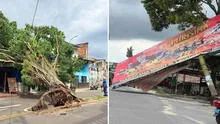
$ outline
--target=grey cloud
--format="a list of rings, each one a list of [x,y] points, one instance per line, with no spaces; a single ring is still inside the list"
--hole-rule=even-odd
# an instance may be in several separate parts
[[[137,39],[146,39],[155,41],[159,41],[164,40],[180,32],[174,27],[176,26],[171,26],[169,29],[162,32],[156,32],[152,31],[152,29],[149,18],[146,11],[141,3],[141,0],[111,0],[110,3],[110,17],[109,15],[110,21],[109,19],[110,25],[109,31],[110,33],[110,38],[113,40],[117,40],[124,39],[122,40]]]
[[[158,32],[152,31],[152,28],[150,22],[149,17],[146,11],[141,3],[141,0],[110,0],[110,13],[109,18],[110,26],[109,30],[110,34],[110,38],[113,40],[122,40],[141,39],[145,39],[155,41],[162,41],[179,33],[181,32],[179,31],[178,31],[176,26],[171,26],[167,29],[163,30],[162,32]],[[204,5],[204,10],[208,17],[213,17],[214,15],[213,11],[208,7],[209,6]]]
[[[98,44],[94,42],[90,42],[90,46],[91,45],[95,46],[89,49],[89,55],[90,53],[91,57],[95,57],[101,59],[108,59],[104,57],[107,56],[107,52],[106,51],[107,47],[105,46],[107,46],[107,42],[102,43],[98,43]]]

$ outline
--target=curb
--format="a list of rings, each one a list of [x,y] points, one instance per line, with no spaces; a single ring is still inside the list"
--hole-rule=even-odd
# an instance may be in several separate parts
[[[13,118],[26,115],[27,114],[32,112],[20,112],[22,113],[17,113],[9,115],[3,116],[0,117],[0,121],[7,120],[5,119]]]
[[[143,94],[154,95],[155,96],[168,98],[182,100],[189,101],[196,100],[201,103],[211,104],[210,103],[210,102],[205,100],[199,99],[198,99],[194,98],[196,99],[184,97],[179,96],[167,95],[169,94],[163,95],[155,93],[152,93],[140,91],[133,91],[119,90],[113,90],[111,91],[122,92],[130,93]]]
[[[62,106],[56,107],[49,109],[38,111],[34,112],[36,111],[30,111],[28,110],[32,107],[28,107],[23,110],[25,112],[17,113],[9,115],[0,116],[0,121],[6,120],[7,119],[14,118],[22,116],[33,113],[38,113],[42,114],[46,113],[50,113],[57,110],[57,111],[61,110],[68,111],[68,109],[73,109],[77,107],[80,107],[82,105],[93,103],[99,102],[107,99],[109,97],[105,97],[97,96],[96,97],[92,97],[86,98],[90,100],[87,101],[83,101],[74,105],[68,106]],[[98,99],[97,97],[102,97]]]
[[[7,98],[14,97],[18,97],[18,95],[16,94],[9,95],[11,94],[6,94],[4,95],[0,95],[0,98]]]
[[[62,106],[56,107],[49,109],[38,111],[34,112],[36,111],[30,111],[28,112],[35,113],[43,114],[52,113],[54,111],[61,111],[62,110],[66,112],[78,107],[82,107],[80,106],[85,105],[87,104],[100,102],[106,99],[107,98],[101,98],[103,99],[94,100],[92,99],[88,101],[83,101],[79,103],[72,105]]]

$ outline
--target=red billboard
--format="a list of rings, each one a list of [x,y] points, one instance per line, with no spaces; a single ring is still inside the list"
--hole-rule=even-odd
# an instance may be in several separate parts
[[[118,64],[117,65],[114,75],[113,84],[119,83],[122,82],[127,82],[133,79],[143,75],[145,76],[158,71],[162,69],[184,61],[188,60],[197,56],[208,52],[212,52],[220,49],[220,16],[215,16],[215,17],[208,20],[202,24],[198,26],[194,27],[164,41],[156,45],[125,60]]]

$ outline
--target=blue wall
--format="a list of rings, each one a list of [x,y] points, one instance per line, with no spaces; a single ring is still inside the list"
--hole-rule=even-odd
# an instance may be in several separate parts
[[[3,72],[8,72],[7,78],[8,77],[15,77],[17,82],[22,82],[21,79],[21,73],[18,69],[11,67],[0,67],[0,71]]]
[[[88,63],[84,64],[82,71],[81,69],[80,72],[75,72],[74,74],[75,76],[79,76],[78,81],[80,83],[82,83],[82,76],[86,76],[87,80],[86,78],[88,84],[89,82],[89,64]]]

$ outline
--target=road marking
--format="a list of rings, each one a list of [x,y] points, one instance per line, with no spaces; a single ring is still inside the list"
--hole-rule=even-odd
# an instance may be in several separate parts
[[[0,107],[0,109],[3,109],[13,107],[17,107],[22,105],[20,104],[15,104],[17,105],[13,105]]]
[[[175,116],[178,115],[174,112],[171,104],[169,104],[168,100],[161,99],[161,102],[166,105],[162,106],[164,107],[164,110],[162,112],[166,114]]]
[[[18,116],[23,116],[29,113],[30,112],[22,112],[20,113],[13,114],[9,115],[3,116],[0,117],[0,121],[5,120],[11,118],[20,117]]]
[[[0,109],[0,111],[3,111],[8,109]]]
[[[206,124],[204,122],[197,120],[188,116],[182,116],[185,118],[194,122],[198,124]]]
[[[169,106],[164,106],[165,110],[164,108],[163,113],[170,115],[176,116],[174,115],[176,115],[175,111],[174,113],[172,107],[168,105]]]
[[[190,101],[180,100],[174,99],[170,99],[171,101],[184,103],[188,104],[197,105],[209,105],[206,103],[200,103],[196,101]]]
[[[186,109],[195,111],[207,113],[212,114],[213,112],[214,111],[210,111],[210,110],[214,110],[214,106],[213,108],[209,108],[209,110],[206,110],[201,109],[197,108],[194,108],[190,106],[185,106],[187,107],[183,107]]]
[[[164,108],[163,113],[171,115],[177,115],[174,111],[173,113],[173,109],[171,105],[171,103],[170,105],[168,100],[178,102],[182,102],[192,104],[198,104],[196,105],[201,104],[203,103],[196,103],[190,102],[179,100],[173,100],[169,99],[159,98],[163,104],[165,104]],[[202,121],[200,121],[188,116],[181,116],[183,117],[191,121],[192,121],[197,124],[206,124]],[[184,107],[184,108],[194,110],[192,108]]]
[[[23,110],[26,112],[30,111],[32,107],[28,107]]]
[[[167,100],[171,101],[184,103],[188,104],[197,105],[205,105],[209,106],[210,104],[205,103],[201,103],[197,101],[189,101],[185,100],[175,99],[168,98]],[[165,98],[159,97],[158,96],[159,99],[164,100],[165,100]]]

